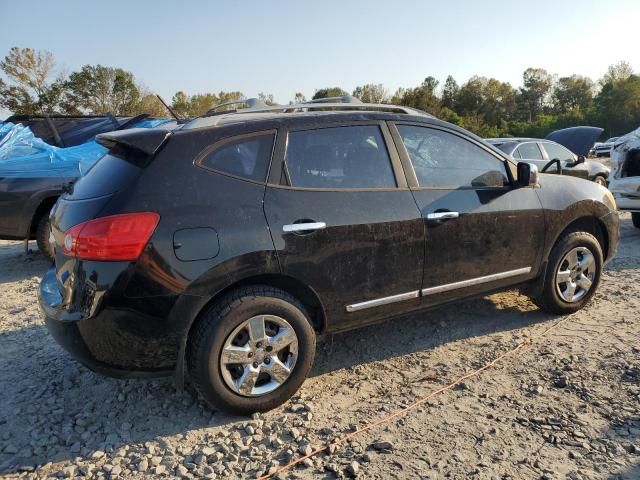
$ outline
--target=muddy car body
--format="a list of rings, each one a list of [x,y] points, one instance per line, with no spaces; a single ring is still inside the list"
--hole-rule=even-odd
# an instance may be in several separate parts
[[[602,265],[614,256],[618,239],[617,214],[611,193],[592,182],[554,175],[537,175],[533,166],[513,163],[506,155],[469,132],[411,109],[386,105],[302,104],[242,111],[197,119],[170,132],[161,128],[104,135],[100,140],[112,150],[59,201],[51,217],[56,264],[41,281],[40,301],[51,335],[87,367],[112,376],[174,375],[180,384],[186,374],[211,405],[238,413],[270,409],[288,399],[302,383],[313,361],[316,335],[349,329],[518,284],[550,311],[567,312],[583,307],[596,289]]]

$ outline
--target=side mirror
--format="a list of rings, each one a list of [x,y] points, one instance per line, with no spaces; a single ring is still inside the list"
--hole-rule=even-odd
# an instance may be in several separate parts
[[[576,163],[577,164],[585,163],[586,159],[584,156],[580,155],[581,156],[578,156]]]
[[[525,162],[518,162],[517,167],[517,181],[518,185],[523,187],[528,186],[534,186],[538,185],[538,170],[536,165]]]

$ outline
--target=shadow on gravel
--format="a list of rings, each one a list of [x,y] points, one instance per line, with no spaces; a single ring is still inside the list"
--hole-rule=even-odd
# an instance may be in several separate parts
[[[51,263],[47,260],[38,252],[25,254],[22,249],[17,249],[12,245],[0,245],[0,259],[5,260],[9,259],[9,265],[2,273],[0,281],[0,285],[24,280],[36,276],[41,277],[50,267]]]
[[[422,351],[426,351],[449,342],[500,332],[511,331],[556,318],[539,310],[525,310],[516,305],[506,306],[498,305],[488,298],[481,298],[435,308],[409,317],[391,320],[374,325],[323,338],[319,342],[312,376],[324,374],[335,370],[378,361]]]
[[[244,419],[211,412],[186,392],[177,392],[170,379],[156,380],[114,380],[94,374],[74,361],[52,340],[43,326],[33,326],[0,335],[0,388],[3,400],[0,406],[0,474],[14,472],[22,465],[32,466],[67,460],[72,461],[77,457],[90,458],[97,452],[117,450],[129,444],[151,442],[163,449],[163,437],[177,434],[186,435],[189,431],[223,425]],[[320,342],[313,375],[319,375],[334,370],[429,349],[450,341],[519,328],[552,318],[537,311],[526,311],[513,307],[500,309],[489,299],[481,299],[445,307],[405,319],[391,321],[328,338]]]
[[[640,479],[640,460],[637,464],[622,472],[610,475],[607,479],[610,480],[635,480]]]

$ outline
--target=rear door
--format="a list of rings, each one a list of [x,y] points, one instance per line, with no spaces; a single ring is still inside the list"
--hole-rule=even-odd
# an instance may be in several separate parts
[[[439,127],[416,124],[397,123],[391,127],[407,174],[407,178],[422,214],[425,226],[425,271],[422,289],[425,304],[431,305],[471,295],[533,278],[537,274],[544,240],[544,219],[541,204],[533,187],[515,187],[505,161],[479,142],[458,132]]]
[[[318,295],[324,307],[329,330],[338,330],[418,308],[424,256],[424,229],[420,212],[407,185],[397,153],[389,147],[391,138],[385,122],[360,122],[358,123],[323,125],[290,130],[280,135],[265,196],[265,211],[283,273],[304,283]]]

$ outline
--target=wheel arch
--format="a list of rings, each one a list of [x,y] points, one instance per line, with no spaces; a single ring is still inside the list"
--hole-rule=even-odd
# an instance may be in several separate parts
[[[325,309],[315,291],[296,278],[279,273],[262,273],[249,276],[233,282],[205,300],[200,302],[191,310],[190,320],[184,332],[179,351],[174,374],[174,382],[179,389],[184,388],[185,365],[185,358],[188,340],[199,317],[212,305],[226,294],[236,289],[252,285],[263,285],[278,288],[286,292],[301,302],[307,310],[314,331],[319,334],[324,332],[326,325]]]
[[[32,215],[27,233],[29,237],[33,236],[35,234],[40,218],[44,215],[49,213],[57,201],[60,195],[50,195],[40,200]]]

